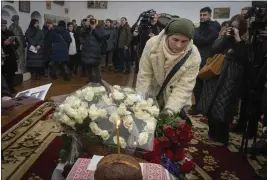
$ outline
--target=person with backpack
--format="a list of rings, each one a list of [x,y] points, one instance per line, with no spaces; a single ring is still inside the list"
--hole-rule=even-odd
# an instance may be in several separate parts
[[[106,40],[106,36],[103,31],[102,27],[97,26],[96,19],[92,18],[87,20],[85,23],[85,27],[82,29],[81,36],[81,42],[82,46],[81,55],[82,62],[85,66],[85,68],[87,72],[89,82],[98,83],[100,83],[101,79],[100,69],[101,59],[101,50],[102,42]]]
[[[67,31],[66,27],[66,23],[63,21],[59,21],[58,26],[54,29],[52,31],[52,47],[50,59],[51,61],[51,65],[50,76],[53,78],[51,79],[55,79],[57,78],[56,74],[57,70],[57,68],[59,68],[63,74],[64,80],[67,81],[70,79],[70,74],[68,66],[69,60],[69,48],[70,44],[72,41],[72,39],[69,32]]]

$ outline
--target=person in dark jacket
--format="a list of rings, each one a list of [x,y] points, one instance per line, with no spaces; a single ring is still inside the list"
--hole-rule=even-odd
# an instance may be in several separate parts
[[[122,16],[121,21],[121,25],[117,31],[117,39],[116,44],[118,61],[115,66],[116,66],[116,72],[122,73],[121,72],[129,73],[130,71],[130,61],[129,63],[130,54],[129,49],[131,45],[132,37],[131,28],[128,23],[126,18]]]
[[[12,99],[12,95],[9,89],[6,81],[2,73],[1,76],[1,100],[4,101]]]
[[[2,48],[4,55],[4,57],[2,57],[3,62],[2,69],[2,73],[4,76],[7,82],[9,89],[13,92],[15,92],[13,85],[13,84],[15,73],[18,70],[16,61],[18,57],[15,56],[19,56],[18,55],[16,51],[20,44],[17,38],[11,38],[15,36],[14,35],[13,32],[8,30],[7,27],[7,21],[2,19],[1,24],[1,42]]]
[[[229,26],[223,35],[223,36],[216,40],[212,47],[212,55],[223,53],[221,54],[225,54],[224,64],[220,75],[212,78],[204,82],[203,88],[200,100],[198,104],[197,109],[202,114],[208,118],[209,132],[209,137],[215,141],[223,143],[227,145],[229,140],[229,136],[230,124],[232,123],[235,112],[236,106],[239,100],[240,88],[241,87],[245,68],[248,61],[248,50],[247,39],[245,39],[247,30],[247,24],[245,20],[242,15],[237,15],[232,17],[229,23],[230,28]]]
[[[200,25],[199,27],[195,29],[194,39],[194,43],[197,47],[200,53],[202,61],[201,62],[200,68],[201,68],[205,65],[206,61],[206,59],[210,56],[213,43],[218,38],[221,27],[219,23],[216,21],[211,21],[211,15],[212,11],[209,7],[205,7],[200,10]],[[196,107],[199,101],[202,87],[203,81],[198,78],[197,79],[196,84],[194,90],[195,102],[195,106],[192,106],[192,112],[189,114],[195,115],[193,114],[198,114],[195,107]]]
[[[111,26],[112,21],[110,19],[106,19],[104,27],[104,31],[105,35],[108,35],[109,37],[106,42],[107,44],[105,55],[103,56],[102,63],[101,63],[103,67],[107,68],[108,70],[112,70],[113,68],[113,64],[112,60],[113,56],[113,52],[115,48],[116,37],[116,33],[114,28],[112,27]]]
[[[63,21],[59,21],[58,25],[52,32],[52,49],[50,58],[51,62],[51,68],[52,68],[50,76],[53,78],[51,79],[55,79],[58,77],[56,76],[57,68],[58,68],[63,72],[64,80],[67,81],[70,79],[70,75],[68,66],[69,60],[69,46],[72,41],[71,37],[69,33],[66,28],[66,23]]]
[[[51,50],[52,46],[52,42],[51,33],[53,28],[53,24],[51,20],[49,19],[47,19],[45,24],[44,25],[42,30],[44,38],[44,58],[46,62],[45,67],[46,70],[48,70],[50,61]]]
[[[37,79],[40,74],[39,73],[44,69],[45,65],[45,59],[43,53],[43,45],[44,39],[43,34],[39,27],[39,21],[35,19],[32,19],[28,28],[25,33],[27,44],[28,42],[27,49],[27,65],[29,72],[31,72],[33,79]]]
[[[101,81],[100,69],[101,57],[101,44],[104,39],[105,41],[105,35],[102,28],[98,27],[96,27],[96,21],[93,21],[87,20],[83,29],[82,30],[81,34],[82,52],[81,51],[82,62],[85,66],[89,80],[89,82],[98,83]]]

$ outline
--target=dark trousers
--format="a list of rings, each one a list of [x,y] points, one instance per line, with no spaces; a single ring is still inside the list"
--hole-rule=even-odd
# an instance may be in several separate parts
[[[130,57],[129,50],[127,50],[123,48],[119,48],[118,50],[117,48],[117,54],[118,62],[116,64],[116,70],[120,72],[122,72],[124,70],[129,71],[130,69],[130,59],[129,59]]]
[[[99,83],[101,82],[101,78],[100,67],[99,65],[86,65],[86,71],[88,78],[90,84],[90,82],[95,83]]]
[[[72,73],[77,74],[77,70],[79,65],[79,60],[77,54],[73,55],[69,55],[69,68]]]
[[[7,83],[8,87],[12,92],[14,88],[13,89],[14,83],[15,72],[6,72],[4,73],[3,71],[3,75]]]
[[[50,76],[53,78],[57,77],[57,70],[61,70],[60,71],[63,75],[65,80],[68,80],[69,78],[70,73],[69,70],[68,63],[70,62],[51,62],[50,65]]]
[[[194,93],[195,99],[195,101],[196,107],[200,99],[203,86],[203,80],[202,80],[197,77],[195,86],[193,91]]]
[[[262,107],[264,115],[263,123],[263,127],[267,127],[267,89],[266,86],[263,94],[262,103]]]

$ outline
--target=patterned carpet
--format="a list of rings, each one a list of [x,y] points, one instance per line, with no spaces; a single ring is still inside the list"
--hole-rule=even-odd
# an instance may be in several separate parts
[[[2,179],[7,180],[17,180],[21,179],[26,180],[50,180],[53,172],[56,166],[59,153],[62,143],[60,136],[62,135],[59,128],[54,122],[50,120],[49,116],[53,112],[54,104],[50,102],[44,102],[36,105],[34,109],[29,110],[22,115],[19,120],[12,121],[18,123],[14,124],[10,124],[3,128],[2,129],[2,153],[3,151],[2,162]],[[187,179],[200,179],[215,180],[219,179],[236,180],[253,180],[255,175],[254,169],[260,168],[262,163],[267,162],[267,157],[257,157],[257,160],[244,160],[238,150],[240,143],[241,136],[235,134],[231,134],[231,139],[230,144],[227,148],[211,141],[207,137],[208,128],[206,122],[201,122],[200,118],[192,118],[195,134],[195,138],[191,141],[190,145],[186,150],[194,159],[197,165],[195,170],[191,174],[187,175]]]

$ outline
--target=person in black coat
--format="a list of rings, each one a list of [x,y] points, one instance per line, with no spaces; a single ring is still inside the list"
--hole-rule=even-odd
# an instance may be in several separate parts
[[[3,64],[2,67],[2,73],[4,76],[6,80],[10,90],[13,92],[15,92],[14,87],[13,89],[13,84],[15,73],[18,70],[16,61],[18,57],[16,50],[19,46],[19,42],[17,38],[12,38],[12,36],[14,36],[13,32],[8,30],[7,27],[7,21],[2,19],[1,24],[2,29],[1,30],[1,40],[2,50],[4,54],[4,57],[2,57]]]
[[[202,61],[201,62],[200,68],[202,68],[206,63],[206,59],[210,56],[213,43],[218,38],[221,27],[219,23],[216,21],[211,21],[211,15],[212,11],[209,7],[205,7],[200,10],[200,25],[199,27],[195,29],[194,39],[194,43],[197,47],[200,53]],[[198,78],[197,79],[196,84],[194,90],[195,101],[196,106],[192,106],[192,111],[193,110],[191,114],[198,114],[198,113],[195,108],[200,99],[201,92],[203,81]]]
[[[56,79],[57,78],[56,74],[57,70],[57,68],[60,68],[63,73],[64,79],[66,81],[70,79],[70,74],[68,66],[69,60],[69,46],[72,41],[72,40],[69,33],[66,28],[66,23],[63,21],[59,21],[58,25],[54,30],[53,28],[51,36],[52,38],[52,47],[50,59],[51,61],[51,66],[50,77],[51,75],[52,79]]]
[[[2,73],[1,76],[1,100],[4,101],[12,99],[12,95],[9,89],[6,81]]]
[[[53,24],[51,20],[48,19],[44,25],[42,30],[44,38],[44,58],[46,62],[45,67],[45,69],[48,69],[50,61],[51,50],[52,46],[52,42],[51,33],[53,28]]]
[[[101,56],[101,44],[106,38],[102,28],[98,27],[96,27],[96,23],[95,21],[91,21],[90,23],[89,19],[86,23],[86,26],[82,29],[81,36],[82,42],[81,40],[82,46],[82,53],[81,51],[82,62],[85,66],[89,80],[89,82],[99,83],[101,80],[100,70]]]
[[[247,23],[241,14],[236,16],[232,17],[229,23],[230,28],[229,26],[223,35],[223,36],[216,40],[212,47],[212,54],[225,54],[224,63],[220,75],[205,81],[203,87],[201,96],[198,104],[197,109],[202,114],[208,118],[209,132],[209,137],[215,141],[223,143],[227,146],[229,139],[229,134],[230,126],[233,120],[235,113],[236,105],[238,104],[241,86],[244,75],[246,65],[248,61],[248,46],[246,37],[247,27]]]
[[[27,65],[28,69],[31,73],[32,74],[34,79],[37,79],[39,75],[40,72],[42,72],[45,66],[45,59],[43,53],[43,41],[44,39],[42,31],[39,28],[39,21],[35,19],[32,19],[28,28],[25,33],[27,44],[28,42],[27,49]],[[34,49],[33,51],[29,49]]]

